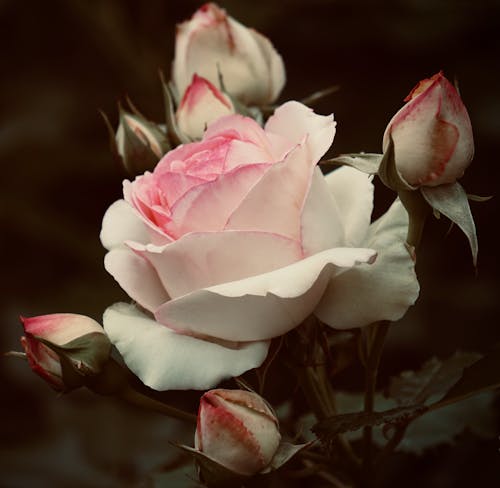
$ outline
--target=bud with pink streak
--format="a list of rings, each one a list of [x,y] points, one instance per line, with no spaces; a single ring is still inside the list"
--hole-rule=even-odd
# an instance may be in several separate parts
[[[191,83],[185,92],[176,113],[178,128],[186,135],[193,139],[201,139],[206,128],[211,122],[225,115],[229,115],[235,113],[235,109],[231,100],[206,79],[194,74]]]
[[[63,313],[30,317],[20,317],[26,334],[20,339],[29,364],[33,371],[40,376],[58,391],[67,391],[82,384],[85,376],[96,374],[109,355],[110,345],[102,327],[94,320],[83,315]]]
[[[195,436],[195,447],[208,457],[232,471],[242,475],[253,475],[262,471],[270,464],[280,444],[281,437],[276,416],[264,400],[257,393],[241,390],[214,389],[207,392],[201,397],[198,415],[197,428]]]
[[[439,185],[453,183],[461,177],[473,158],[474,147],[471,123],[466,109],[455,87],[439,72],[430,78],[420,81],[404,101],[408,102],[397,112],[389,123],[384,134],[383,143],[384,153],[388,149],[391,137],[394,145],[395,164],[400,176],[405,182],[414,187]]]
[[[259,105],[268,104],[276,100],[285,83],[285,70],[283,60],[266,37],[254,30],[246,27],[231,17],[222,9],[213,3],[207,3],[198,9],[190,20],[178,24],[175,49],[175,57],[172,69],[172,79],[179,94],[183,94],[191,82],[194,72],[203,77],[221,89],[219,82],[220,75],[228,93],[247,105]]]

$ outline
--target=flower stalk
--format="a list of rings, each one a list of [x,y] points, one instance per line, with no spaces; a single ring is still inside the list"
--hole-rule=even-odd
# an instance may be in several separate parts
[[[364,413],[372,413],[374,410],[374,401],[377,382],[378,370],[385,340],[390,325],[390,321],[382,321],[373,325],[365,330],[367,342],[367,358],[365,370],[365,385],[364,408]],[[363,465],[364,479],[367,484],[370,478],[372,469],[372,426],[366,426],[363,430],[363,445],[364,449],[363,456]]]

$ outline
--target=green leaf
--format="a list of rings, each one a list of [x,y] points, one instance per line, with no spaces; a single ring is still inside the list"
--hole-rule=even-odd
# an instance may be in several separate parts
[[[498,413],[494,410],[494,395],[490,392],[485,392],[460,402],[455,403],[436,410],[428,410],[418,417],[411,421],[397,450],[400,451],[420,454],[426,449],[443,444],[449,444],[466,429],[479,437],[490,438],[495,432]],[[345,413],[355,411],[363,408],[363,394],[356,393],[337,392],[335,396],[338,412]],[[385,398],[380,392],[375,395],[375,409],[380,410],[386,410],[395,407],[395,400],[391,398]],[[375,427],[373,433],[373,440],[378,446],[383,447],[387,441],[383,427]],[[362,435],[362,429],[345,434],[349,440],[354,441],[361,439]],[[309,419],[305,419],[309,426],[313,423]]]
[[[377,174],[382,158],[382,154],[370,153],[354,153],[352,154],[344,154],[332,159],[320,161],[320,165],[350,166],[368,174]]]
[[[446,394],[441,400],[430,407],[432,409],[440,408],[444,406],[464,399],[484,391],[495,389],[500,387],[500,344],[497,344],[489,353],[465,369],[462,376]]]
[[[464,369],[480,359],[481,354],[473,352],[457,352],[448,359],[442,361],[434,357],[425,362],[421,368],[417,371],[404,371],[399,376],[392,379],[389,389],[389,396],[394,399],[400,405],[411,405],[428,403],[429,399],[436,401],[436,395],[441,399],[446,393],[462,376]]]
[[[323,440],[331,440],[335,435],[350,431],[354,431],[366,426],[377,426],[383,424],[394,424],[405,423],[418,416],[427,410],[426,405],[412,405],[410,406],[403,406],[394,408],[380,412],[361,412],[336,415],[325,419],[313,426],[312,430],[317,436]]]
[[[421,187],[421,193],[430,206],[459,226],[466,236],[469,242],[472,254],[474,267],[477,267],[478,244],[475,225],[469,205],[467,194],[460,184],[457,182],[451,184],[441,185],[434,187]]]

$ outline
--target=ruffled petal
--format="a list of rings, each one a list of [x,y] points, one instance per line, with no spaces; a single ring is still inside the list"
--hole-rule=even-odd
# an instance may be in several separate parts
[[[322,174],[320,169],[316,166],[313,176],[308,194],[302,211],[301,222],[301,239],[303,251],[305,256],[309,256],[328,249],[343,246],[345,242],[344,223],[336,202]]]
[[[283,136],[297,144],[301,143],[307,134],[307,143],[313,163],[315,165],[330,147],[334,139],[336,122],[333,119],[333,115],[323,116],[314,113],[312,109],[296,101],[289,101],[279,107],[275,110],[274,115],[269,118],[265,126],[265,131],[275,133]]]
[[[119,246],[123,246],[124,240],[132,240],[143,243],[149,242],[149,234],[147,228],[141,219],[130,205],[122,199],[113,203],[107,210],[103,218],[102,227],[100,235],[100,239],[103,246],[109,250]]]
[[[171,297],[176,298],[196,290],[269,272],[288,265],[301,259],[301,248],[299,243],[285,237],[270,233],[249,231],[225,231],[208,233],[191,233],[166,246],[147,246],[130,243],[131,248],[150,262],[153,268],[158,272],[161,282]]]
[[[106,310],[103,317],[104,328],[111,341],[118,349],[128,367],[148,386],[156,390],[189,389],[203,390],[213,387],[226,378],[240,375],[250,369],[260,366],[267,356],[269,342],[256,342],[227,346],[189,336],[178,334],[152,320],[137,310],[134,306],[123,303],[116,303]]]
[[[105,268],[114,278],[128,295],[149,311],[153,311],[162,304],[169,300],[169,296],[161,282],[156,271],[148,261],[135,253],[129,249],[120,248],[112,250],[106,254],[104,261]]]
[[[346,245],[355,246],[361,245],[366,237],[371,219],[371,215],[373,208],[373,186],[372,181],[373,177],[351,167],[344,166],[326,175],[325,178],[332,194],[336,202],[344,224],[346,241]]]
[[[269,166],[265,164],[253,164],[240,167],[222,175],[215,181],[200,185],[187,192],[172,208],[172,220],[168,225],[169,234],[178,238],[189,232],[204,231],[219,231],[224,228],[230,215],[259,180]]]
[[[300,218],[304,202],[310,183],[314,166],[309,156],[307,146],[303,144],[298,146],[288,155],[284,161],[277,163],[270,167],[260,180],[250,191],[230,217],[225,229],[242,230],[252,230],[257,229],[268,232],[274,232],[298,240],[300,239]]]
[[[372,249],[338,248],[328,250],[280,269],[249,278],[199,290],[166,303],[155,312],[155,319],[171,328],[200,335],[206,335],[232,341],[245,341],[264,340],[281,335],[298,325],[314,310],[330,279],[356,264],[374,261],[376,254]]]
[[[321,320],[335,329],[346,329],[360,327],[381,320],[398,320],[417,299],[419,291],[419,286],[414,267],[414,263],[405,245],[405,241],[408,223],[408,215],[401,203],[397,200],[386,213],[370,227],[365,244],[378,251],[377,261],[371,266],[362,265],[351,269],[331,280],[314,314]]]

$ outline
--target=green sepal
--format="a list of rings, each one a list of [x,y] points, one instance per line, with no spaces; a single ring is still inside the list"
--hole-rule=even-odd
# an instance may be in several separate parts
[[[82,386],[87,383],[87,378],[100,374],[109,359],[111,348],[111,344],[108,338],[104,333],[97,332],[93,332],[79,337],[63,345],[56,345],[49,341],[38,336],[33,337],[55,352],[59,357],[61,364],[63,381],[68,390]]]
[[[225,85],[222,72],[221,73],[219,65],[217,65],[219,87],[222,94],[229,98],[234,108],[235,113],[248,117],[253,118],[259,125],[263,125],[264,118],[262,110],[256,106],[248,106],[244,104],[235,97],[228,92]]]
[[[474,267],[477,267],[478,243],[475,225],[470,208],[467,194],[461,185],[457,182],[449,184],[441,185],[433,187],[421,187],[420,191],[423,197],[434,210],[445,216],[460,228],[467,238],[469,243],[472,255]]]
[[[238,488],[246,485],[253,476],[248,476],[237,473],[222,465],[200,451],[185,445],[171,443],[175,446],[189,454],[195,461],[198,464],[200,480],[210,488]]]
[[[406,182],[399,172],[396,166],[395,158],[394,143],[391,135],[389,135],[389,144],[383,155],[378,171],[378,175],[383,183],[389,188],[397,192],[404,191],[413,191],[417,189]]]
[[[376,174],[379,170],[383,156],[382,154],[372,153],[354,153],[350,154],[343,154],[335,158],[321,161],[320,165],[348,166],[357,169],[362,172],[369,174]]]
[[[175,113],[175,92],[172,84],[166,82],[162,72],[160,72],[160,78],[163,92],[165,109],[165,118],[167,133],[171,146],[174,147],[191,142],[194,141],[180,130],[177,124]]]
[[[306,449],[311,446],[314,442],[309,442],[302,444],[297,445],[283,441],[281,441],[268,467],[265,468],[262,472],[262,474],[270,473],[279,469],[287,463],[297,454],[304,449]]]

